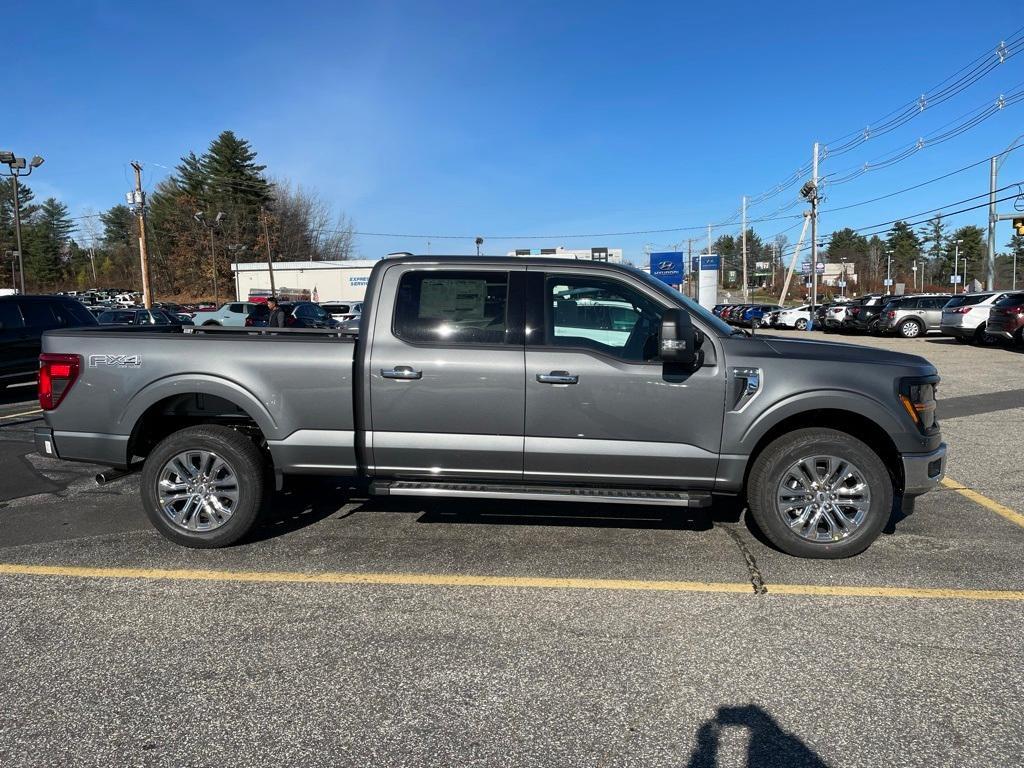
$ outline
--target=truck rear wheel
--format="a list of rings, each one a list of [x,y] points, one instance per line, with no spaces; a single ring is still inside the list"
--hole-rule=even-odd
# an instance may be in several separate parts
[[[159,532],[171,541],[191,548],[213,548],[231,545],[243,537],[255,523],[263,504],[265,490],[263,457],[251,440],[234,430],[216,425],[199,425],[174,432],[159,443],[146,459],[141,476],[143,502],[148,517]]]
[[[879,535],[890,517],[894,494],[893,481],[880,457],[860,440],[836,429],[800,429],[779,437],[765,448],[757,458],[748,479],[747,501],[755,522],[768,539],[782,551],[798,557],[835,559],[853,556],[865,550]]]

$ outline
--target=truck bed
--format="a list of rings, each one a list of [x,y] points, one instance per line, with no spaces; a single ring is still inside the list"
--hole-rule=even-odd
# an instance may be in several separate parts
[[[219,329],[170,334],[131,330],[90,328],[49,331],[43,337],[43,353],[80,355],[80,373],[57,408],[44,414],[60,458],[126,466],[137,452],[142,435],[160,435],[159,423],[213,418],[261,430],[278,472],[291,473],[335,471],[339,473],[356,472],[353,396],[353,364],[356,342],[335,332],[300,329]]]

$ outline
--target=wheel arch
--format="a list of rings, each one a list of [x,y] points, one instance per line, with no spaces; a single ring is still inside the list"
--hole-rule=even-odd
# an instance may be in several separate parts
[[[278,427],[272,415],[252,393],[235,383],[212,376],[198,376],[191,374],[186,377],[171,377],[154,383],[137,393],[129,402],[120,420],[120,424],[130,435],[127,445],[127,461],[134,456],[145,456],[157,442],[173,432],[186,427],[205,423],[222,424],[245,432],[259,443],[278,436]]]
[[[897,493],[902,492],[905,481],[900,453],[889,432],[876,421],[863,413],[839,407],[819,407],[792,413],[775,422],[760,433],[749,456],[743,476],[743,489],[747,488],[750,472],[757,459],[769,444],[784,435],[800,429],[811,428],[833,429],[859,439],[879,455],[893,480],[894,487]]]

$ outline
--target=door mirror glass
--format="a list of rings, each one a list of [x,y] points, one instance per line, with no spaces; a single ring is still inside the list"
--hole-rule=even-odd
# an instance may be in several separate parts
[[[698,359],[698,335],[693,326],[690,316],[685,310],[678,308],[670,308],[663,313],[659,337],[659,345],[660,357],[664,362],[678,364],[688,367],[693,367]]]

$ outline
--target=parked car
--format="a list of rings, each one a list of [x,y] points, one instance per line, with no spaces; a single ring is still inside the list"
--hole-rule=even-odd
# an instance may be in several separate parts
[[[738,324],[745,327],[758,328],[764,324],[764,316],[766,313],[780,309],[779,305],[756,305],[748,305],[744,310],[739,319]]]
[[[260,304],[249,302],[229,302],[224,304],[217,310],[209,311],[197,309],[193,316],[193,321],[196,326],[215,326],[238,327],[245,325],[247,316]]]
[[[942,320],[942,309],[952,296],[948,294],[942,295],[925,295],[896,298],[885,306],[880,314],[878,326],[878,331],[883,334],[896,334],[904,338],[916,338],[924,335],[929,331],[939,331]]]
[[[773,327],[782,328],[793,328],[797,330],[806,330],[809,321],[812,307],[809,303],[795,307],[789,308],[784,308],[775,313]]]
[[[962,342],[983,345],[991,345],[1000,341],[1000,337],[987,332],[986,327],[992,306],[1010,293],[1009,292],[988,292],[954,295],[943,308],[939,330],[944,334],[955,338]]]
[[[1012,292],[994,303],[990,310],[989,316],[986,326],[987,333],[1008,340],[1013,340],[1020,344],[1024,344],[1024,292]]]
[[[847,310],[841,324],[841,330],[845,331],[877,333],[878,318],[883,308],[893,297],[882,294],[870,294],[857,297],[847,305]]]
[[[84,305],[75,298],[57,296],[9,295],[0,297],[0,390],[9,384],[32,380],[37,374],[39,366],[38,360],[41,349],[41,335],[47,330],[90,326],[97,326],[97,321]]]
[[[310,301],[301,302],[281,302],[278,307],[286,314],[286,326],[298,328],[336,328],[340,324],[331,318],[318,304]],[[256,303],[246,318],[244,323],[245,327],[265,327],[268,323],[270,311],[266,303]]]
[[[126,326],[157,326],[168,331],[179,330],[185,325],[193,325],[192,320],[189,318],[187,323],[167,311],[158,308],[150,309],[141,308],[139,309],[116,309],[108,310],[99,315],[98,323],[103,326],[111,325]]]
[[[714,493],[741,496],[763,535],[791,556],[844,558],[863,551],[880,535],[900,500],[936,488],[944,474],[946,450],[935,415],[937,370],[920,356],[870,348],[743,334],[646,273],[622,265],[539,257],[488,258],[451,256],[387,258],[376,262],[369,278],[363,334],[356,338],[318,328],[258,335],[244,329],[207,329],[179,335],[70,330],[45,335],[40,394],[45,423],[34,430],[35,445],[45,456],[124,467],[141,458],[140,503],[158,532],[180,545],[201,548],[230,546],[252,530],[277,479],[293,474],[360,477],[373,495],[709,507]],[[607,320],[626,317],[603,309],[624,306],[631,312],[632,327],[607,334]]]
[[[138,302],[138,295],[131,293],[119,293],[113,299],[114,303],[120,306],[127,307],[135,306]]]
[[[320,305],[333,319],[342,322],[354,319],[360,316],[362,309],[362,302],[321,302]]]
[[[841,329],[850,307],[850,302],[843,301],[841,302],[837,301],[830,304],[824,314],[821,329],[826,332],[832,331],[836,331]]]

